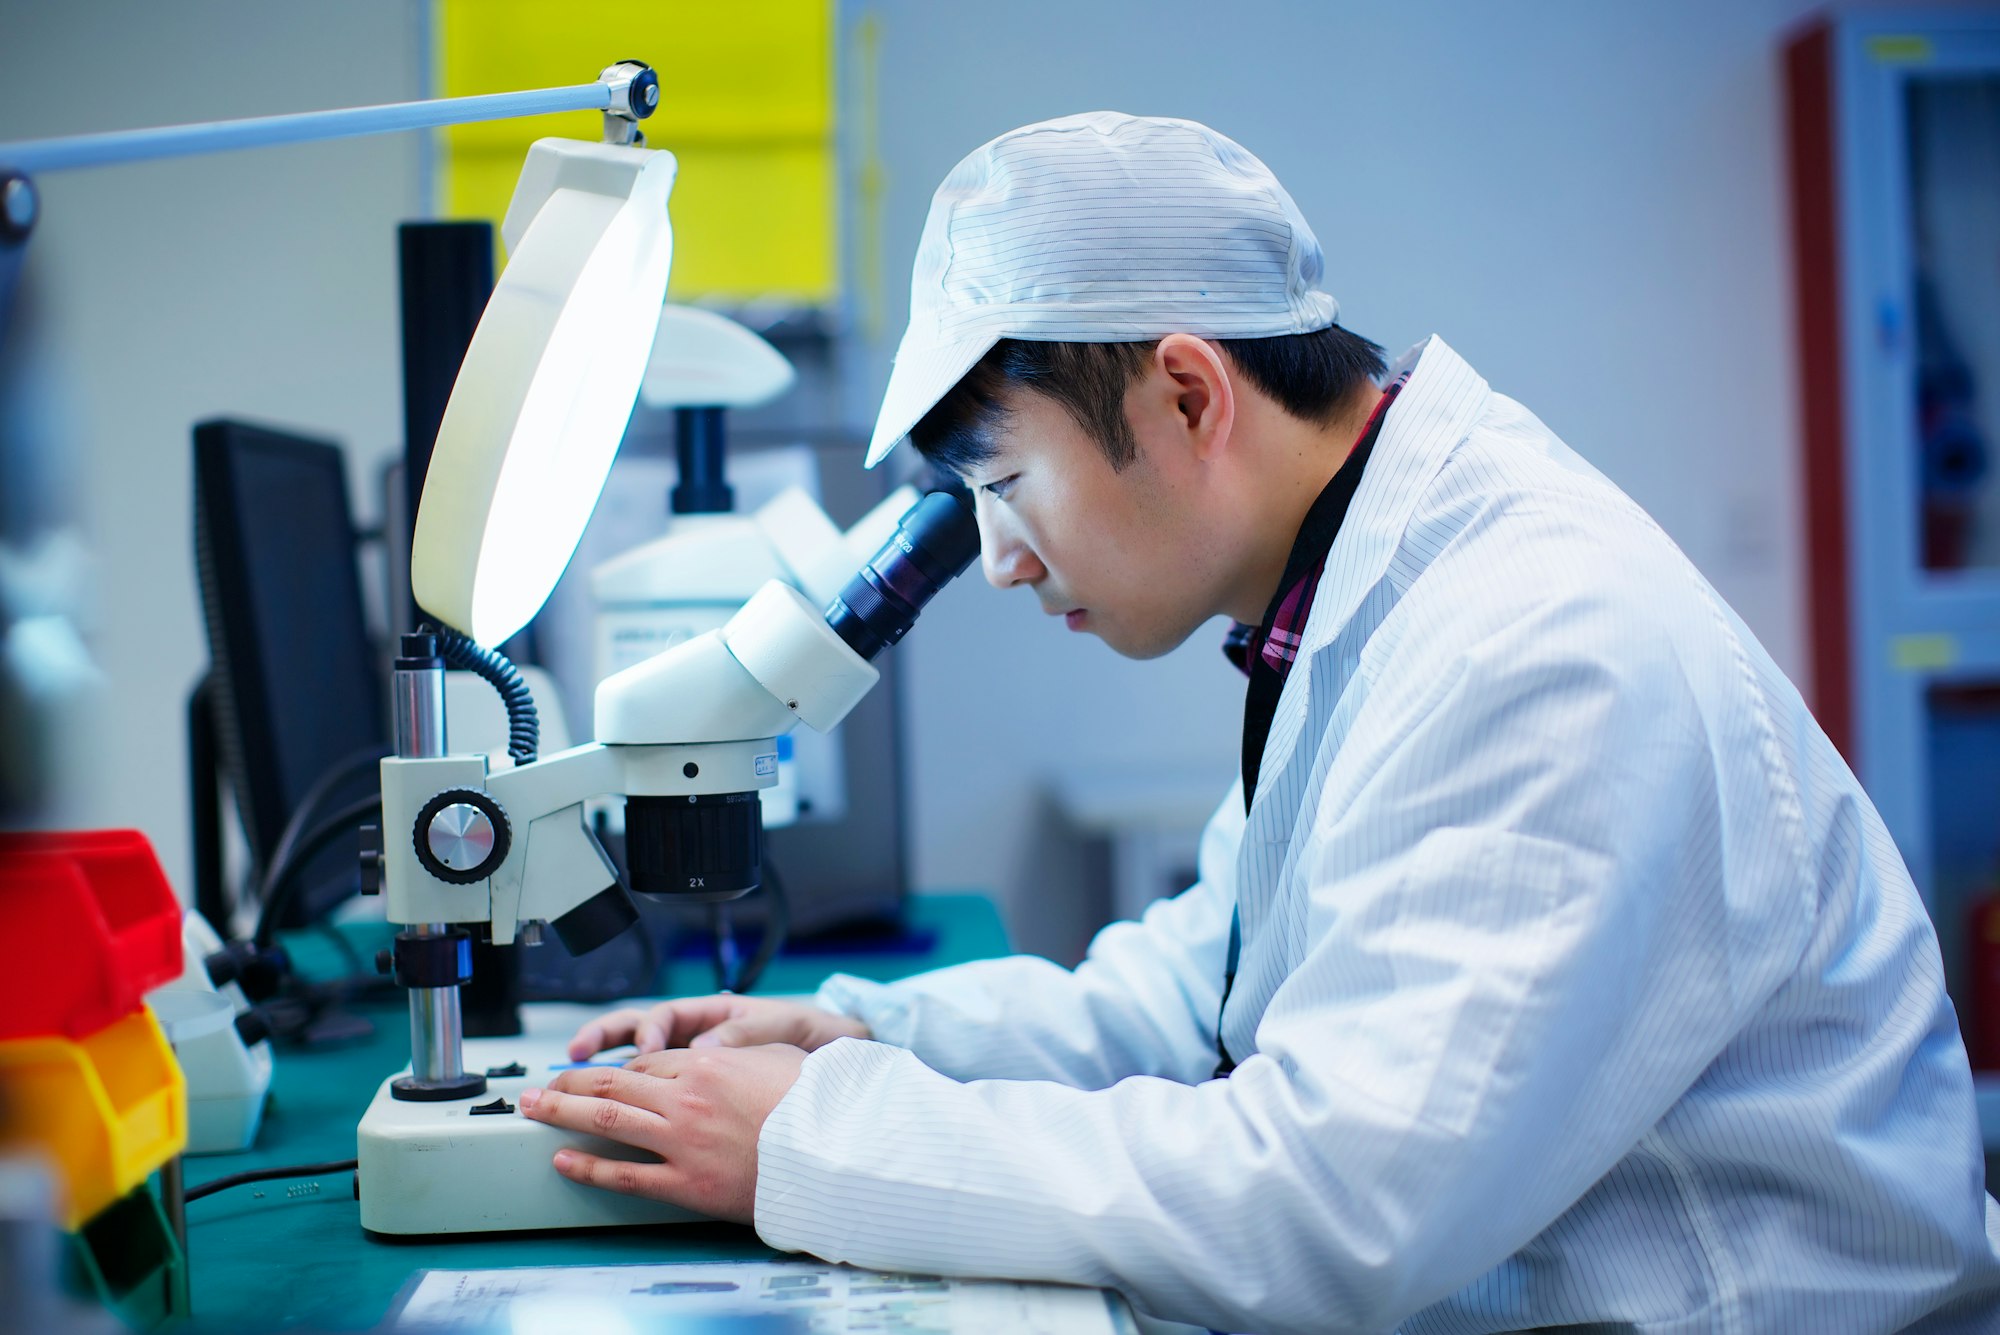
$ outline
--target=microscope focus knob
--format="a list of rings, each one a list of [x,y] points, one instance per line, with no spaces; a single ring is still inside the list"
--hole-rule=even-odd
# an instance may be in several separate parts
[[[383,887],[384,863],[381,829],[373,824],[364,824],[359,828],[360,893],[365,896],[379,895]]]
[[[435,878],[456,885],[472,884],[490,877],[506,859],[511,840],[511,829],[504,811],[490,795],[476,790],[454,789],[435,794],[420,811],[413,830],[415,852],[420,863]]]

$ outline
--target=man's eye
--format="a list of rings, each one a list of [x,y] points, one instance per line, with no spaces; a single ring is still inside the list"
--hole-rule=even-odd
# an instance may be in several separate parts
[[[1017,480],[1018,475],[1012,475],[983,485],[981,489],[997,499],[1005,499]]]

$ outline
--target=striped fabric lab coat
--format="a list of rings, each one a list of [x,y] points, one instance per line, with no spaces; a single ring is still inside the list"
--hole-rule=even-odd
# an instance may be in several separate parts
[[[1196,887],[1102,933],[1074,972],[1029,957],[968,964],[886,986],[837,977],[819,1001],[865,1020],[879,1041],[841,1040],[813,1054],[762,1132],[755,1222],[769,1244],[863,1265],[1116,1286],[1152,1314],[1224,1330],[1468,1332],[1576,1324],[1650,1332],[2000,1329],[2000,1206],[1987,1196],[1969,1072],[1929,920],[1882,822],[1785,677],[1715,592],[1642,510],[1434,337],[1419,348],[1331,554],[1274,721],[1252,810],[1232,791],[1205,832]],[[1230,913],[1241,910],[1242,963],[1221,1027],[1238,1069],[1210,1080]]]

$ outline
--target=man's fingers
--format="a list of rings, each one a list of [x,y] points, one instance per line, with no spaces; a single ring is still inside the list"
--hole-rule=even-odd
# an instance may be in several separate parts
[[[691,1054],[683,1050],[668,1049],[663,1051],[638,1056],[626,1063],[625,1071],[637,1074],[643,1078],[656,1080],[676,1078],[691,1059]]]
[[[637,1027],[634,1040],[639,1053],[657,1052],[669,1045],[669,1030],[661,1021],[656,1011],[645,1013]]]
[[[552,1088],[522,1091],[520,1110],[531,1119],[609,1139],[664,1155],[668,1124],[657,1113],[611,1098],[568,1093]]]
[[[608,1048],[631,1042],[640,1023],[646,1018],[643,1012],[633,1008],[627,1008],[609,1013],[584,1025],[570,1041],[568,1053],[571,1060],[584,1060]]]
[[[571,1039],[567,1048],[567,1055],[572,1062],[584,1060],[602,1050],[605,1025],[600,1021],[593,1021],[584,1025]]]
[[[676,1000],[656,1009],[664,1013],[668,1031],[664,1046],[688,1046],[697,1035],[730,1018],[736,998],[720,995]]]
[[[560,1072],[549,1081],[544,1092],[551,1091],[566,1095],[617,1101],[664,1119],[663,1103],[665,1090],[657,1080],[636,1070],[622,1067],[601,1066]]]
[[[648,1009],[626,1008],[614,1011],[584,1025],[570,1041],[568,1053],[571,1060],[581,1061],[609,1048],[632,1042],[641,1054],[688,1046],[751,1046],[776,1041],[797,1042],[802,1036],[796,1017],[772,1014],[769,1005],[761,1015],[753,1011],[740,996],[714,995],[663,1002]]]
[[[674,1172],[666,1163],[647,1163],[605,1158],[578,1150],[564,1149],[554,1154],[553,1163],[558,1172],[571,1180],[624,1194],[673,1203],[672,1190],[677,1180]]]
[[[689,1047],[735,1047],[759,1045],[771,1039],[754,1033],[755,1026],[748,1020],[739,1018],[726,1021],[694,1036],[689,1043]]]

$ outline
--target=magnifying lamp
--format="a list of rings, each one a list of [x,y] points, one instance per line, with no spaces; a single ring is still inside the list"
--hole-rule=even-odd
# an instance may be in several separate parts
[[[501,230],[511,256],[469,346],[441,423],[415,525],[411,559],[412,586],[420,608],[483,645],[497,645],[523,627],[546,601],[580,540],[608,474],[641,385],[664,299],[673,246],[666,205],[677,168],[668,152],[547,138],[531,147]]]

